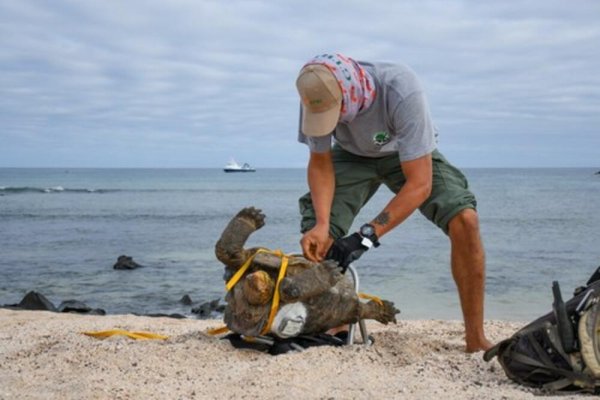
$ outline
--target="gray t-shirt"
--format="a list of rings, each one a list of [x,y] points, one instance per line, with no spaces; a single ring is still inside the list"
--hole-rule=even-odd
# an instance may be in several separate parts
[[[299,128],[299,141],[307,144],[312,152],[328,152],[331,148],[333,138],[344,149],[356,155],[375,158],[384,157],[397,152],[401,161],[410,161],[431,153],[436,147],[436,129],[431,118],[428,104],[422,87],[415,74],[409,67],[402,64],[359,62],[374,78],[376,90],[376,98],[369,108],[360,112],[351,123],[339,123],[331,134],[320,137],[306,137]]]

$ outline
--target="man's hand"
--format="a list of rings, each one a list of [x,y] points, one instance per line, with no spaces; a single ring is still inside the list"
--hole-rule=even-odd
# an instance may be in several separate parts
[[[300,242],[304,256],[309,260],[315,262],[320,262],[324,260],[325,253],[331,244],[332,240],[329,235],[329,231],[328,226],[316,226],[305,233]]]
[[[334,241],[325,258],[337,261],[343,272],[345,272],[348,266],[353,262],[359,259],[365,251],[366,251],[370,248],[362,244],[363,237],[357,232],[351,235],[341,238]]]

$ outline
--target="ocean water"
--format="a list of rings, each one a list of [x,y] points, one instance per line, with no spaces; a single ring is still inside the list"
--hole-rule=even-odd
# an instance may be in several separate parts
[[[246,174],[227,174],[218,169],[18,169],[0,168],[0,304],[17,303],[28,290],[40,291],[56,304],[67,299],[78,299],[110,313],[190,313],[190,307],[179,304],[179,298],[188,293],[197,303],[224,296],[223,268],[214,255],[214,246],[226,224],[241,208],[252,205],[262,209],[267,216],[266,226],[251,236],[248,246],[261,246],[298,253],[300,236],[297,200],[307,189],[304,169],[265,169]],[[600,177],[594,169],[465,169],[472,189],[478,197],[481,228],[487,257],[486,318],[526,321],[549,311],[552,303],[551,282],[559,280],[567,299],[574,288],[584,283],[600,263]],[[449,244],[445,235],[417,212],[383,239],[381,247],[369,251],[356,263],[362,291],[393,300],[402,311],[401,319],[441,318],[461,319],[460,305],[449,267]],[[383,186],[355,220],[355,228],[377,215],[391,197],[391,193]],[[117,271],[111,267],[122,253],[131,256],[146,268],[131,271]]]

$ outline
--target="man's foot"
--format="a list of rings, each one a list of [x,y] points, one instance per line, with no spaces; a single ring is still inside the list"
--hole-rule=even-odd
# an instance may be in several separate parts
[[[473,353],[481,351],[486,351],[495,345],[492,343],[484,337],[485,338],[471,342],[467,342],[465,352],[468,353]]]

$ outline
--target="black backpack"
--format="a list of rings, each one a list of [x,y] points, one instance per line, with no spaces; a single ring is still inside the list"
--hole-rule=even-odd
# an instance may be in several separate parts
[[[511,337],[498,343],[484,354],[484,360],[489,361],[496,356],[509,378],[523,385],[545,389],[550,391],[567,390],[589,391],[600,395],[600,266],[585,285],[576,289],[572,298],[564,303],[558,282],[553,282],[553,311],[526,325]]]

